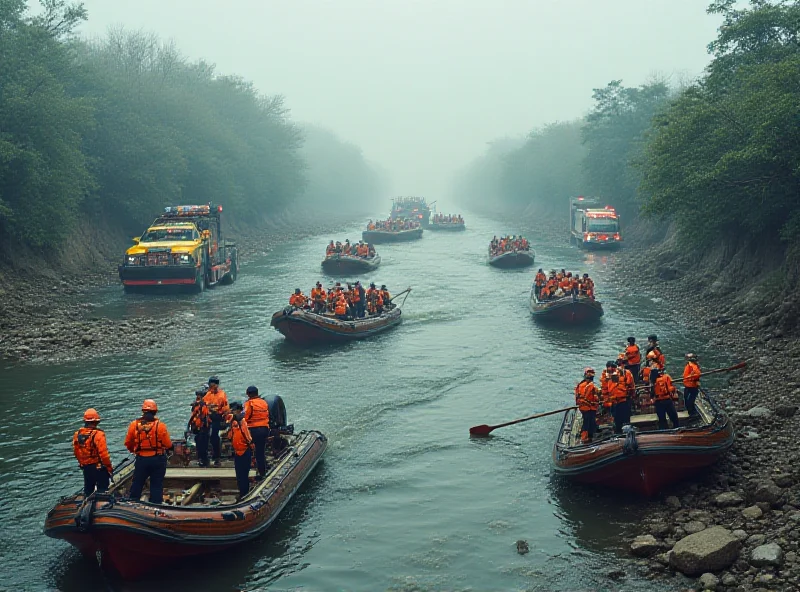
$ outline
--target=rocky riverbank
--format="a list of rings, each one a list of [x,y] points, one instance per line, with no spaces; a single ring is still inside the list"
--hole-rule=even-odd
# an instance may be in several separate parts
[[[183,338],[192,326],[192,315],[178,315],[166,320],[144,319],[133,321],[105,317],[95,313],[96,305],[91,296],[110,286],[119,287],[119,294],[123,297],[117,274],[118,254],[113,254],[89,273],[78,274],[49,268],[40,273],[0,268],[0,358],[12,363],[60,362],[163,347],[171,341]],[[277,244],[335,230],[353,221],[340,219],[323,222],[317,221],[275,229],[262,233],[241,234],[237,238],[241,264],[245,267],[250,260],[268,254]]]
[[[733,360],[749,360],[746,369],[731,376],[729,385],[719,393],[720,401],[734,421],[738,437],[729,455],[698,479],[677,486],[650,504],[639,536],[632,541],[631,550],[649,577],[672,580],[679,572],[697,578],[694,589],[724,591],[777,590],[800,590],[800,439],[796,433],[800,380],[795,371],[800,355],[800,340],[783,332],[780,312],[785,303],[765,286],[739,289],[722,296],[707,288],[714,271],[676,257],[666,266],[664,244],[646,249],[627,249],[619,254],[614,273],[620,285],[627,285],[633,276],[644,290],[663,298],[663,304],[715,346],[728,353]],[[673,362],[673,374],[682,368],[682,360]],[[685,588],[685,579],[673,580],[678,588]]]

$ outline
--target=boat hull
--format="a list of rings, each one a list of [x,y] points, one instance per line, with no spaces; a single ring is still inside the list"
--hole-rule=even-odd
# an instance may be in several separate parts
[[[394,232],[376,230],[362,232],[362,241],[374,244],[393,242],[402,242],[416,240],[421,238],[423,234],[423,228],[419,228]]]
[[[311,313],[307,311],[287,309],[274,313],[270,324],[290,341],[300,345],[313,345],[329,343],[338,343],[367,338],[397,326],[402,320],[400,308],[396,308],[381,316],[351,321],[344,321]]]
[[[365,258],[342,255],[335,255],[328,257],[322,261],[321,266],[323,271],[328,274],[342,275],[368,273],[376,269],[380,264],[381,260],[380,255],[376,255],[371,258]]]
[[[584,297],[573,298],[567,297],[552,301],[539,302],[532,290],[530,300],[530,309],[532,314],[537,320],[563,324],[572,324],[576,325],[593,323],[599,321],[604,314],[602,305],[599,301]]]
[[[633,436],[617,436],[594,443],[576,444],[576,434],[579,430],[580,414],[573,410],[565,416],[560,435],[553,450],[554,474],[578,483],[622,490],[649,497],[657,494],[667,486],[691,477],[717,461],[733,445],[735,433],[731,422],[712,400],[705,398],[702,404],[698,398],[698,406],[703,405],[710,420],[704,425],[676,429],[644,431]]]
[[[494,257],[490,256],[489,260],[489,264],[495,267],[507,269],[512,268],[522,268],[532,266],[535,260],[535,253],[532,251],[519,251],[515,252],[511,251]]]
[[[464,231],[466,228],[465,224],[445,224],[429,223],[426,229],[433,231],[449,231],[451,232]]]
[[[278,458],[272,471],[240,501],[232,504],[209,506],[160,505],[131,500],[121,496],[122,487],[113,494],[95,494],[84,500],[82,492],[61,499],[49,513],[45,522],[44,533],[49,537],[65,540],[77,548],[89,559],[99,558],[102,568],[116,572],[125,579],[135,579],[185,558],[210,554],[235,546],[259,536],[266,531],[317,465],[327,446],[327,440],[321,433],[313,431],[298,434],[290,447]],[[115,472],[115,482],[129,483],[134,467],[130,463],[121,474]],[[173,464],[174,457],[170,461],[173,470],[181,470]],[[170,479],[171,472],[168,466],[166,479]],[[193,469],[201,472],[213,469]]]

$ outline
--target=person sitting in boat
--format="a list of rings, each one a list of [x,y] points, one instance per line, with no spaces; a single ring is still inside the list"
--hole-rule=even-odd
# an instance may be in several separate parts
[[[376,230],[376,224],[370,219],[368,223],[367,228],[368,231],[372,231]]]
[[[384,309],[391,310],[397,306],[391,301],[391,295],[386,286],[387,285],[382,285],[380,289],[380,299],[381,303],[380,312]]]
[[[230,412],[226,418],[229,428],[225,436],[232,442],[234,466],[239,495],[239,500],[249,493],[250,486],[249,475],[252,462],[252,453],[254,446],[251,434],[244,416],[242,403],[235,401],[230,404]]]
[[[632,336],[627,338],[627,344],[624,354],[626,367],[632,374],[637,381],[640,375],[641,363],[642,358],[640,349],[636,342],[636,338]]]
[[[332,239],[328,245],[327,244],[326,251],[326,257],[329,256],[333,255],[335,252],[335,244],[333,240]]]
[[[700,369],[697,355],[693,353],[687,353],[685,356],[687,363],[683,371],[684,397],[685,407],[691,418],[698,415],[696,407],[696,400],[699,392],[701,369]]]
[[[325,312],[326,304],[326,292],[321,283],[317,281],[316,287],[311,289],[311,301],[313,312],[317,314],[321,314]]]
[[[368,257],[371,258],[375,257],[376,253],[374,246],[372,244],[368,243],[367,245],[368,249]]]
[[[654,358],[658,368],[663,371],[665,368],[665,357],[659,346],[658,341],[657,335],[653,334],[648,337],[648,345],[646,350],[648,354],[652,352],[655,354],[655,358]]]
[[[583,421],[581,431],[581,443],[587,443],[591,441],[597,429],[596,418],[599,403],[598,390],[594,383],[595,371],[591,366],[584,369],[583,379],[575,388],[576,403],[582,415]]]
[[[344,255],[351,255],[352,248],[349,239],[346,239],[345,243],[344,243],[342,251]]]
[[[349,320],[348,307],[346,299],[344,293],[338,289],[336,298],[335,303],[334,313],[338,319],[343,320]]]
[[[166,452],[173,448],[167,426],[156,417],[158,409],[156,402],[150,398],[143,402],[142,409],[142,416],[130,423],[125,440],[125,447],[136,456],[133,476],[128,496],[133,500],[138,501],[141,497],[145,482],[149,479],[149,503],[161,504],[163,500],[163,481],[166,473],[167,463]]]
[[[369,247],[362,241],[360,241],[356,248],[356,252],[357,256],[363,258],[367,258],[369,254]]]
[[[673,428],[679,428],[679,419],[673,401],[677,399],[677,390],[673,384],[670,376],[666,372],[662,372],[659,368],[654,368],[650,375],[653,382],[653,390],[655,401],[655,410],[658,417],[658,423],[660,431],[668,428],[666,419],[668,416]]]
[[[83,413],[84,426],[74,433],[72,442],[74,454],[82,471],[84,484],[84,496],[87,497],[96,491],[100,493],[107,491],[113,469],[112,463],[109,455],[105,433],[98,426],[101,418],[98,412],[93,408],[89,408]]]
[[[379,314],[379,309],[382,310],[383,304],[381,293],[376,287],[375,283],[370,283],[369,289],[366,292],[367,311],[369,315],[375,315]]]
[[[308,298],[301,292],[300,288],[296,288],[294,294],[291,295],[289,301],[289,305],[296,308],[301,309],[308,308]]]
[[[338,299],[338,294],[341,290],[341,286],[340,282],[336,282],[335,287],[328,291],[327,298],[327,311],[334,314],[336,300]]]
[[[210,412],[207,404],[204,399],[208,389],[199,389],[195,391],[195,400],[191,406],[191,413],[187,428],[195,437],[195,441],[198,460],[198,466],[206,468],[209,464],[208,449],[209,449],[211,422]]]

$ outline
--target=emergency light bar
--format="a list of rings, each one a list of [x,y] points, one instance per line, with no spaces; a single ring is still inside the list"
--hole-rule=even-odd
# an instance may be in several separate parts
[[[210,203],[206,205],[191,205],[169,206],[164,209],[165,214],[171,216],[185,216],[187,217],[209,215],[213,209]],[[214,209],[218,212],[222,212],[222,206],[218,206]]]

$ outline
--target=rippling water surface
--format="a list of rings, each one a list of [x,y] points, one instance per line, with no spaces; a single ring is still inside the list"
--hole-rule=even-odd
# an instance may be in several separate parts
[[[533,271],[495,270],[486,264],[486,245],[493,234],[526,232],[526,228],[468,215],[466,233],[428,233],[418,242],[377,246],[383,263],[373,279],[395,293],[411,285],[401,327],[365,342],[306,350],[294,347],[268,326],[271,313],[283,307],[296,286],[307,292],[321,276],[318,265],[328,239],[358,238],[360,224],[336,236],[321,236],[290,243],[243,266],[238,283],[198,295],[168,296],[125,295],[117,287],[96,293],[94,314],[157,322],[172,315],[191,315],[196,338],[136,355],[54,365],[29,365],[1,369],[3,410],[0,420],[0,518],[3,524],[0,589],[81,591],[106,590],[345,590],[352,591],[617,589],[604,575],[616,566],[622,531],[640,518],[635,500],[564,485],[551,479],[550,452],[562,417],[554,416],[496,431],[492,439],[470,440],[467,428],[482,423],[493,424],[572,404],[572,390],[586,364],[600,367],[621,349],[626,336],[658,332],[669,360],[691,349],[700,352],[709,368],[715,356],[696,343],[688,329],[661,312],[655,296],[605,282],[615,255],[588,254],[571,247],[545,245],[528,232],[537,253],[536,267],[589,271],[607,312],[598,328],[566,331],[537,325],[528,313],[527,302]],[[331,442],[323,462],[265,537],[212,559],[200,559],[143,582],[125,583],[108,577],[66,545],[41,535],[45,513],[60,496],[74,492],[83,482],[71,452],[71,436],[89,405],[99,409],[115,463],[122,460],[124,432],[145,397],[155,397],[174,436],[183,433],[194,389],[211,374],[218,374],[231,400],[240,399],[249,383],[285,398],[290,422],[300,429],[321,429]],[[625,590],[652,590],[652,583],[626,581]],[[518,539],[529,541],[530,553],[520,557],[514,546]]]

